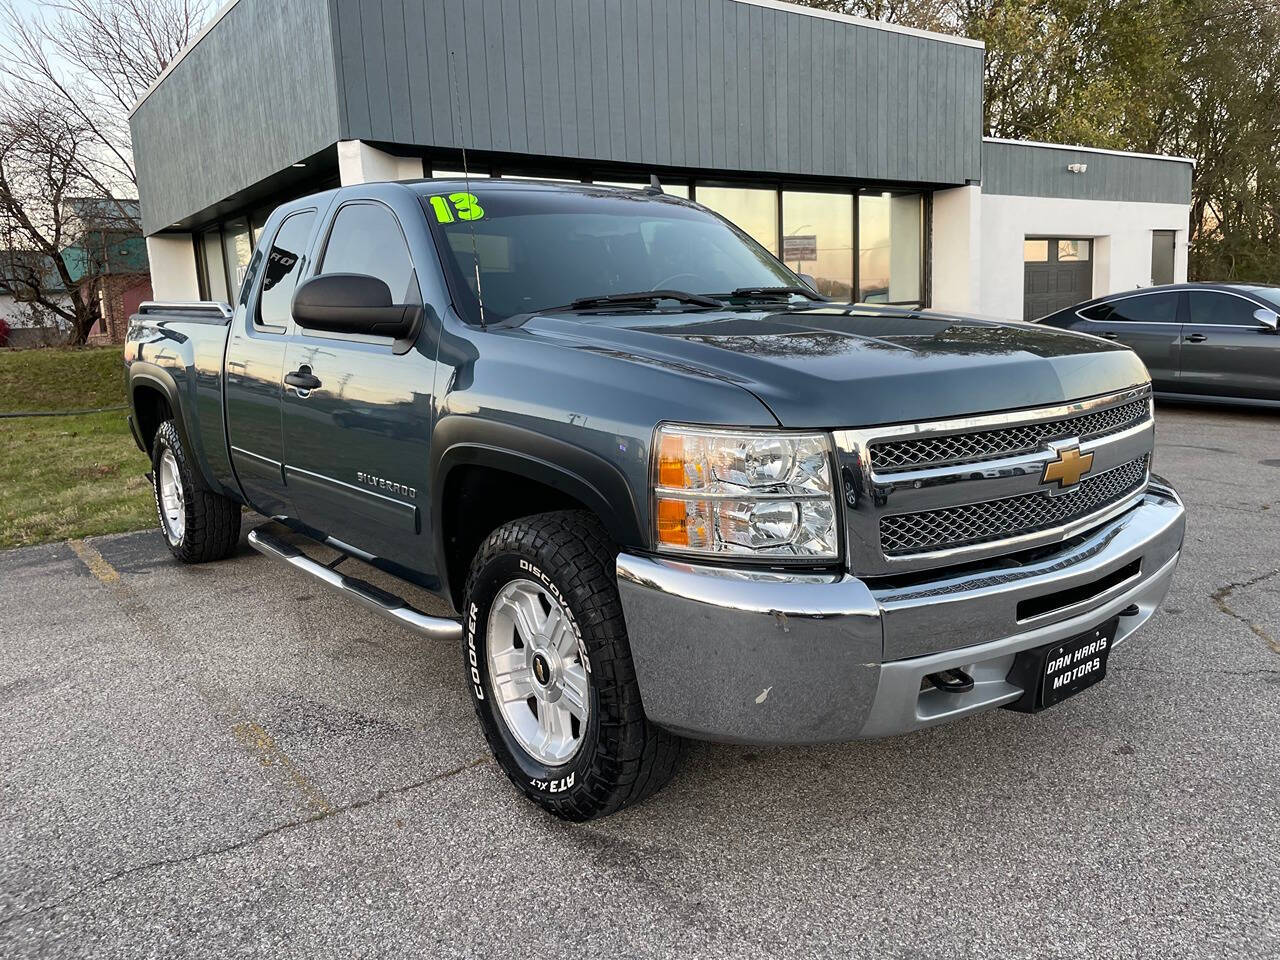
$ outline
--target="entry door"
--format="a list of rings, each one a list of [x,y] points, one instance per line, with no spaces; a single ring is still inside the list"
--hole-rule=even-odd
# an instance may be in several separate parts
[[[1041,238],[1028,238],[1024,243],[1024,320],[1034,320],[1092,298],[1092,241],[1084,239]]]
[[[265,516],[285,517],[293,513],[284,483],[281,390],[292,294],[304,264],[303,258],[317,213],[312,209],[289,214],[276,230],[266,254],[266,262],[258,266],[254,290],[245,310],[234,319],[226,359],[225,393],[231,455],[235,473],[250,505]]]
[[[309,333],[295,326],[288,345],[284,372],[310,373],[320,384],[310,390],[283,387],[285,479],[299,519],[313,531],[336,540],[394,568],[421,574],[429,569],[432,557],[423,532],[429,505],[427,475],[433,404],[434,357],[418,345],[398,355],[391,338]],[[358,273],[377,277],[387,283],[396,302],[421,302],[421,296],[401,227],[392,209],[379,202],[361,200],[345,203],[337,212],[317,273]]]
[[[1120,342],[1134,350],[1145,364],[1157,389],[1176,391],[1179,377],[1179,358],[1182,347],[1182,327],[1180,317],[1181,294],[1176,291],[1138,292],[1099,303],[1080,311],[1085,323],[1074,329]]]
[[[1180,390],[1189,393],[1257,399],[1280,399],[1280,337],[1259,323],[1252,314],[1263,305],[1237,295],[1212,291],[1194,290],[1188,292],[1188,316],[1182,334]]]

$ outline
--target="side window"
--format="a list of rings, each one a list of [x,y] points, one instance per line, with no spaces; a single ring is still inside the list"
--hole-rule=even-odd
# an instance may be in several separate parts
[[[1132,296],[1098,305],[1082,313],[1088,319],[1098,321],[1144,323],[1177,323],[1177,293],[1163,293]]]
[[[316,215],[314,211],[305,211],[291,215],[284,220],[273,238],[267,257],[264,279],[255,321],[258,325],[285,326],[290,319],[291,301],[298,280],[302,255]]]
[[[1232,325],[1254,327],[1259,325],[1253,314],[1258,305],[1237,296],[1203,291],[1191,291],[1189,295],[1190,323],[1199,324]]]
[[[343,206],[337,214],[328,240],[321,267],[320,273],[353,273],[377,277],[388,285],[394,303],[419,303],[420,298],[412,263],[399,223],[388,207],[372,202],[355,202]]]

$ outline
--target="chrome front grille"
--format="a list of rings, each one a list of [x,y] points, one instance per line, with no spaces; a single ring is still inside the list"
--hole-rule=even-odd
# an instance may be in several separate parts
[[[1149,385],[1088,399],[1008,412],[908,424],[835,431],[845,509],[844,526],[851,572],[866,577],[893,575],[989,558],[1060,542],[1116,516],[1146,490],[1155,434]],[[1069,454],[1073,463],[1089,458],[1078,484],[1063,491],[1053,480],[1045,483],[1046,470]]]
[[[924,512],[888,516],[880,519],[880,544],[886,556],[896,557],[1009,539],[1068,524],[1115,504],[1141,489],[1146,483],[1149,457],[1143,456],[1095,476],[1086,478],[1072,491],[1055,496],[1046,491]]]
[[[872,443],[870,447],[871,466],[878,472],[917,470],[946,465],[956,465],[1033,452],[1049,441],[1076,438],[1082,441],[1100,437],[1130,428],[1150,418],[1150,400],[1146,397],[1121,405],[1049,421],[1023,424],[997,429]]]

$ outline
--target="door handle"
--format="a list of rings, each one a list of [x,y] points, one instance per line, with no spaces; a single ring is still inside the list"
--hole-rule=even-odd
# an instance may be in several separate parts
[[[1199,343],[1204,342],[1209,339],[1207,336],[1201,333],[1196,333],[1186,337],[1185,340],[1192,343]]]
[[[304,364],[295,371],[285,375],[284,382],[300,391],[309,391],[319,388],[322,384],[321,380],[313,375],[309,366]]]
[[[1114,341],[1119,339],[1119,334],[1112,332],[1104,332],[1098,335],[1102,337],[1102,338]]]

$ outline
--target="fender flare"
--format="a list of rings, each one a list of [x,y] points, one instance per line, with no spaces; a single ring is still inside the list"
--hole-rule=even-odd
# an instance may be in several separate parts
[[[134,361],[129,370],[129,401],[131,412],[136,420],[138,413],[135,401],[135,394],[140,387],[152,388],[166,399],[182,440],[189,447],[189,432],[187,428],[185,411],[179,400],[179,391],[171,375],[162,368],[140,361]]]
[[[639,509],[630,485],[617,466],[594,452],[559,439],[521,427],[493,421],[464,418],[448,418],[439,422],[433,435],[433,465],[431,470],[432,530],[440,571],[447,571],[443,526],[444,489],[451,471],[463,466],[474,465],[499,469],[548,486],[575,499],[596,514],[615,544],[638,547],[645,542]]]
[[[155,390],[164,396],[169,406],[175,426],[192,462],[198,467],[211,490],[223,490],[225,486],[209,474],[206,455],[197,433],[187,419],[192,415],[187,404],[180,402],[181,391],[171,374],[160,366],[136,360],[130,365],[128,382],[130,411],[136,422],[137,412],[135,401],[135,392],[140,386]],[[151,456],[151,450],[146,450],[147,455]]]

